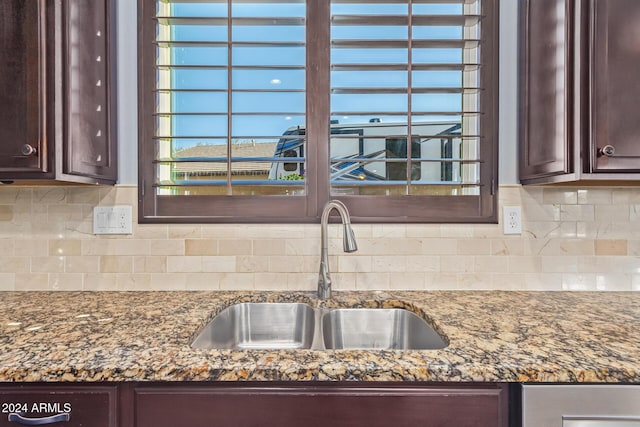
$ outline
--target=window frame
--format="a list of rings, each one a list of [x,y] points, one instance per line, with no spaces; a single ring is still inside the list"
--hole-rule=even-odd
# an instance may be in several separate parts
[[[330,111],[330,29],[331,2],[326,0],[307,0],[306,59],[306,81],[315,83],[306,87],[306,164],[307,190],[305,196],[269,195],[243,196],[209,195],[156,195],[154,184],[156,179],[155,148],[151,142],[155,134],[155,102],[156,74],[155,70],[156,54],[152,44],[156,36],[155,17],[157,0],[138,0],[138,112],[139,124],[138,163],[139,223],[319,223],[322,208],[329,199],[339,199],[347,205],[353,222],[380,223],[497,223],[498,107],[498,12],[498,0],[482,0],[481,60],[480,86],[483,92],[480,97],[481,125],[479,195],[442,196],[438,195],[346,195],[330,196],[329,169]]]

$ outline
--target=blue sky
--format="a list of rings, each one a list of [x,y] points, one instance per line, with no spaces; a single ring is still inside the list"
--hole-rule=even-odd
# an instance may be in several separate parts
[[[299,125],[304,127],[305,97],[305,74],[303,69],[277,70],[247,70],[232,68],[233,112],[256,115],[237,115],[232,118],[233,137],[280,136],[288,127]],[[221,92],[179,92],[174,94],[174,112],[224,113],[228,110],[227,95],[227,47],[191,47],[179,46],[173,48],[173,64],[218,66],[226,69],[176,70],[173,75],[175,89],[209,89]],[[304,67],[304,46],[266,47],[234,46],[232,56],[232,67],[251,66],[287,66]],[[375,110],[405,112],[407,108],[407,94],[386,94],[348,95],[334,94],[332,98],[332,111],[366,112]],[[333,71],[332,76],[332,87],[405,87],[409,81],[406,71],[381,71],[361,72]],[[232,41],[237,42],[265,41],[278,42],[285,41],[304,42],[305,36],[304,26],[239,26],[233,29]],[[331,63],[407,63],[408,52],[406,48],[388,49],[333,49]],[[200,136],[204,135],[227,136],[227,120],[224,115],[194,116],[178,116],[174,121],[174,134],[182,136]],[[304,3],[260,4],[239,3],[232,6],[232,17],[285,17],[302,18],[306,15]],[[408,30],[400,26],[371,27],[337,26],[332,29],[332,36],[337,39],[406,39]],[[179,25],[174,27],[173,37],[174,41],[200,41],[227,42],[227,28],[223,25]],[[414,110],[431,111],[460,111],[460,94],[419,94],[412,98]],[[337,4],[332,6],[332,12],[338,14],[407,14],[407,4]],[[416,71],[413,75],[413,87],[447,87],[460,85],[462,73],[450,71]],[[226,17],[228,7],[222,3],[178,3],[173,5],[173,15],[184,17]],[[462,59],[460,49],[413,49],[413,63],[460,63]],[[461,38],[461,32],[459,27],[413,27],[413,38]],[[463,6],[454,4],[416,4],[413,13],[458,14]],[[332,117],[342,122],[367,122],[369,118],[353,114],[348,117]],[[266,93],[250,92],[257,89],[283,91]],[[404,116],[384,118],[390,120],[407,120]],[[220,140],[206,143],[224,142]]]

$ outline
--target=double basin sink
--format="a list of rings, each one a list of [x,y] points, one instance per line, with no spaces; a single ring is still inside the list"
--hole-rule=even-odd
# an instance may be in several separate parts
[[[447,341],[423,319],[411,311],[400,308],[315,308],[305,303],[239,303],[227,307],[202,329],[191,344],[193,348],[216,349],[384,349],[416,350],[439,349],[447,347]]]

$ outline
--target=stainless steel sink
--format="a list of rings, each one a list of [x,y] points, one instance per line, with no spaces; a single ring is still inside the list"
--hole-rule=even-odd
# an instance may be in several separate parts
[[[311,306],[301,303],[241,303],[230,306],[218,314],[198,335],[191,345],[195,348],[244,349],[303,349],[312,347],[315,325],[315,311]]]
[[[414,313],[404,309],[369,309],[355,308],[353,309],[334,309],[324,315],[322,323],[325,348],[330,349],[436,349],[445,348],[447,344],[434,329]]]
[[[192,343],[192,347],[207,349],[402,349],[438,349],[446,347],[447,343],[426,321],[410,311],[402,309],[332,308],[315,308],[305,303],[240,303],[225,308],[200,332]]]

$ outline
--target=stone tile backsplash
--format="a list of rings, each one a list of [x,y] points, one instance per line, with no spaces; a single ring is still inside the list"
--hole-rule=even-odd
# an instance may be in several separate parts
[[[92,210],[95,205],[132,205],[136,212],[137,189],[131,186],[99,187],[49,186],[45,187],[1,186],[0,194],[0,290],[312,290],[316,287],[319,250],[319,225],[156,225],[134,225],[132,236],[96,236],[92,234]],[[349,255],[341,252],[340,227],[330,226],[330,262],[335,290],[427,289],[556,290],[640,290],[640,188],[626,187],[586,188],[502,186],[500,190],[500,206],[521,205],[523,214],[523,235],[503,235],[501,224],[354,225],[360,251]]]

